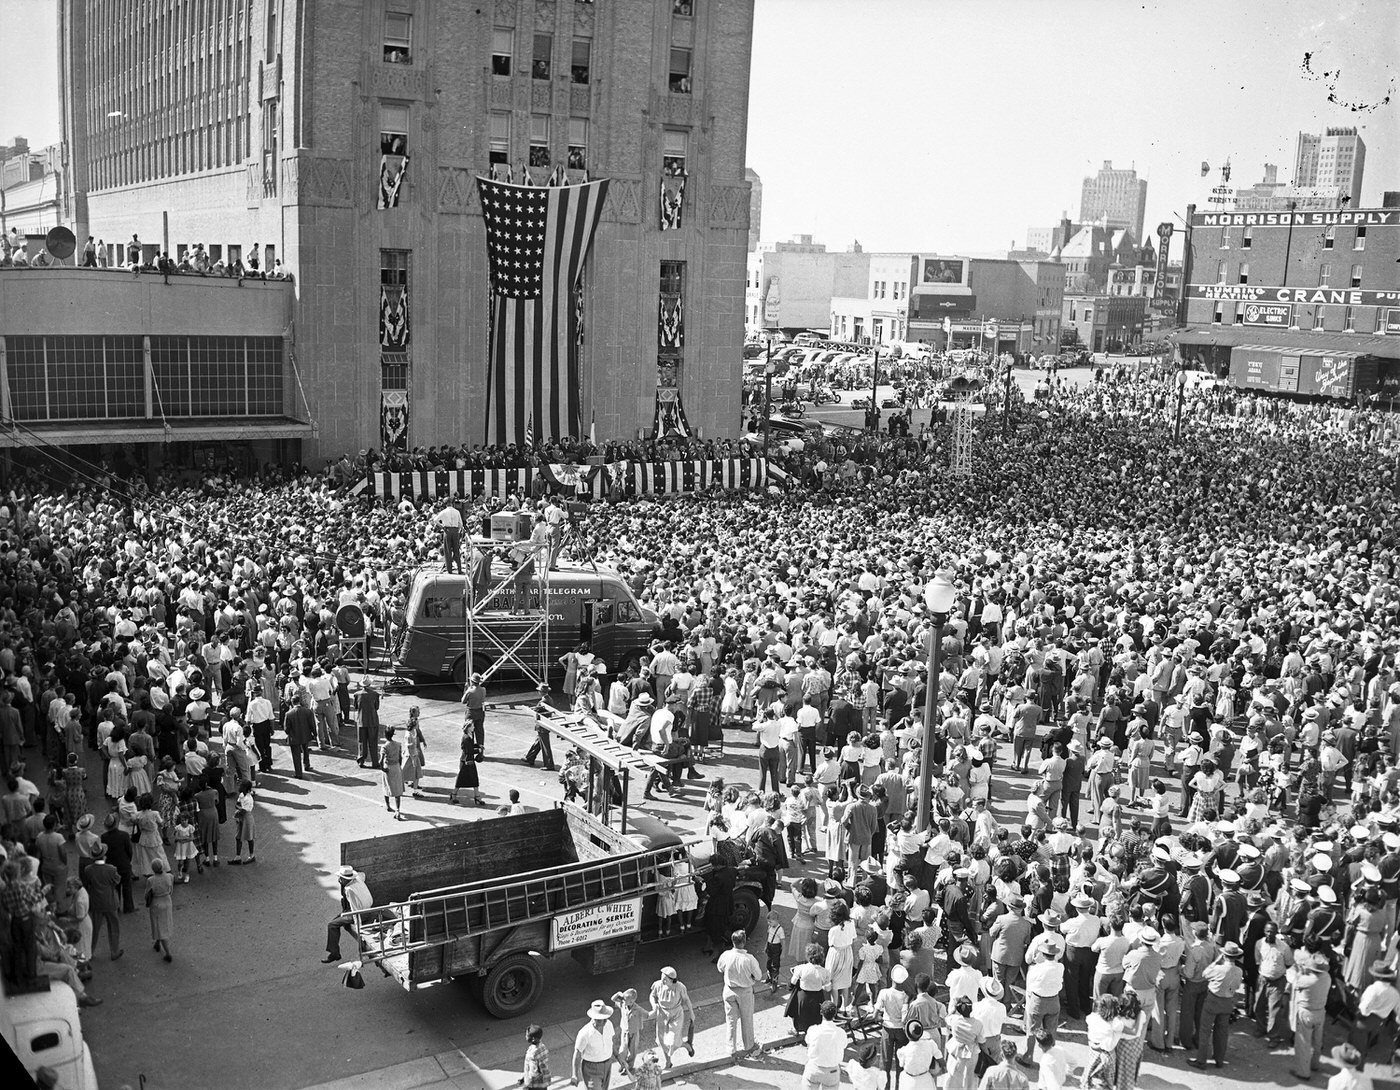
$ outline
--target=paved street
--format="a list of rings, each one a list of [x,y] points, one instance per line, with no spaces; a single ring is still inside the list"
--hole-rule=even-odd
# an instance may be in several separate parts
[[[590,1000],[632,985],[644,995],[663,964],[675,964],[703,1006],[696,1046],[702,1060],[727,1057],[717,985],[699,937],[641,948],[635,968],[593,978],[569,958],[546,965],[547,998],[529,1017],[506,1022],[490,1018],[462,984],[453,983],[408,994],[369,970],[361,992],[340,988],[337,968],[320,964],[325,920],[336,910],[334,873],[341,841],[478,818],[487,813],[446,803],[463,714],[446,687],[415,696],[389,695],[383,707],[386,723],[403,723],[411,704],[419,704],[428,747],[427,801],[405,799],[406,822],[388,819],[376,775],[356,767],[351,753],[316,760],[316,770],[305,782],[290,778],[286,749],[277,746],[278,772],[261,780],[258,817],[261,833],[256,867],[210,869],[176,892],[175,963],[166,966],[147,944],[144,912],[125,917],[125,958],[112,964],[102,947],[95,953],[93,991],[107,1002],[83,1015],[102,1086],[133,1085],[144,1074],[149,1090],[199,1085],[210,1090],[288,1090],[337,1081],[337,1089],[432,1086],[496,1090],[514,1084],[527,1021],[546,1025],[558,1072],[567,1064],[569,1043]],[[516,786],[527,804],[545,808],[561,797],[555,775],[524,767],[519,760],[533,736],[533,717],[525,699],[493,708],[488,717],[488,760],[480,766],[487,805],[496,805]],[[701,1087],[796,1086],[803,1051],[799,1047],[742,1068],[686,1073],[676,1085]],[[1238,1033],[1232,1040],[1233,1064],[1229,1079],[1202,1076],[1196,1085],[1286,1085],[1286,1054],[1267,1055]],[[646,808],[683,829],[699,829],[704,784]],[[1004,821],[1023,811],[1029,778],[999,773],[993,782],[994,803]],[[756,763],[747,737],[731,738],[725,762],[705,771],[754,783]],[[1191,1072],[1179,1052],[1165,1065],[1149,1052],[1144,1088],[1183,1086]],[[778,994],[760,1019],[760,1037],[775,1041],[788,1033]],[[1082,1053],[1083,1027],[1077,1024],[1067,1037]],[[791,898],[780,893],[779,908],[791,910]]]

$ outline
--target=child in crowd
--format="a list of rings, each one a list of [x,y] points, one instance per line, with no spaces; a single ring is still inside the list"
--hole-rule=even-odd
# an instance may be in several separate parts
[[[250,852],[246,862],[252,864],[256,863],[254,840],[255,836],[253,784],[245,779],[240,785],[238,796],[235,803],[235,855],[229,865],[241,865],[245,861],[241,859],[242,843],[246,840]]]
[[[765,946],[766,958],[767,984],[775,990],[778,986],[778,976],[781,966],[781,960],[786,933],[779,917],[773,913],[769,913]]]
[[[547,1047],[542,1044],[543,1030],[537,1023],[527,1026],[526,1035],[527,1046],[524,1058],[522,1077],[517,1084],[527,1090],[547,1090],[552,1080],[549,1064],[549,1055]]]
[[[175,856],[178,877],[177,881],[186,885],[190,880],[188,872],[191,862],[197,860],[197,852],[195,844],[196,830],[189,813],[183,810],[177,817],[174,830]],[[199,867],[201,874],[203,868]]]

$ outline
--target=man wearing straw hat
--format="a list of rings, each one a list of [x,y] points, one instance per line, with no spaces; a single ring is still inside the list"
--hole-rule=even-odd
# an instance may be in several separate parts
[[[576,1035],[572,1063],[572,1084],[585,1086],[590,1090],[608,1090],[615,1053],[615,1031],[611,1019],[614,1012],[611,1006],[601,999],[593,1001],[587,1012],[588,1021]]]

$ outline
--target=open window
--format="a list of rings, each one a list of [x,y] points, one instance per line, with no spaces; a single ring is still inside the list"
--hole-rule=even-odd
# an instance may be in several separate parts
[[[550,137],[550,118],[546,115],[531,115],[530,123],[529,166],[534,167],[548,167],[551,163],[551,159],[549,147]]]
[[[536,33],[533,40],[533,52],[531,73],[533,80],[549,80],[551,76],[551,62],[553,43],[553,36],[549,34],[540,34]]]
[[[508,164],[511,138],[511,114],[502,112],[493,112],[490,117],[489,163],[494,166]]]
[[[391,11],[386,11],[385,16],[383,40],[383,59],[385,63],[412,64],[412,15],[407,13]]]
[[[687,173],[686,164],[688,145],[688,133],[682,130],[668,130],[663,132],[663,173],[675,176],[683,176]]]
[[[569,118],[569,125],[567,159],[567,168],[573,170],[585,170],[587,166],[587,152],[588,120],[583,118]]]
[[[570,78],[572,83],[578,85],[586,85],[590,83],[591,63],[591,39],[581,38],[575,38],[572,43]]]
[[[670,51],[669,89],[672,93],[685,94],[691,94],[691,76],[692,52],[689,48],[672,47]]]
[[[497,28],[493,30],[491,65],[493,75],[500,77],[509,77],[512,73],[513,41],[513,31],[509,29]]]
[[[386,103],[380,106],[381,155],[408,155],[409,106],[405,105],[390,104]]]

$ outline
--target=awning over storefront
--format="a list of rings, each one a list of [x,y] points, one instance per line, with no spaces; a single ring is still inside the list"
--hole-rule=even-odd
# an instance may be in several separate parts
[[[146,420],[125,422],[115,421],[51,423],[8,422],[0,426],[0,448],[16,448],[42,446],[67,446],[112,443],[148,443],[234,441],[287,438],[311,438],[313,429],[311,424],[284,418],[263,418],[241,419],[218,418],[205,420],[184,420],[172,422],[166,427]]]
[[[1240,326],[1187,327],[1176,333],[1172,340],[1181,346],[1230,348],[1249,347],[1295,354],[1369,356],[1400,360],[1400,336],[1367,334],[1321,333]]]

